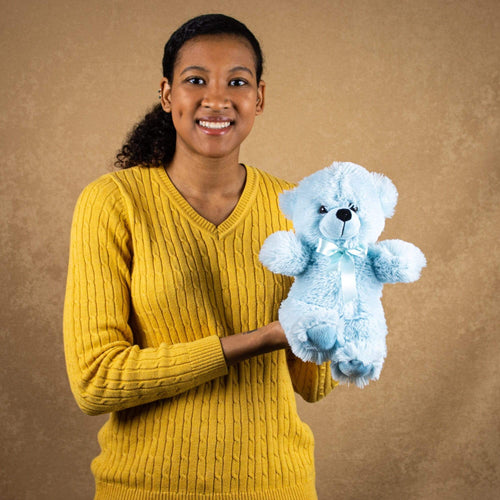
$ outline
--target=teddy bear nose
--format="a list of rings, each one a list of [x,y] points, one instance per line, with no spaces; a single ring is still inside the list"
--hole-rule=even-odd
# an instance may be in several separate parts
[[[338,209],[336,213],[336,217],[342,221],[345,222],[349,221],[351,218],[352,217],[351,212],[349,209]]]

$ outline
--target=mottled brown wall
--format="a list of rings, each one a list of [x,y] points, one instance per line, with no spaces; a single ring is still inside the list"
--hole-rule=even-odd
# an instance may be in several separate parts
[[[317,437],[317,482],[320,499],[496,499],[500,487],[499,456],[500,333],[499,328],[499,171],[500,3],[496,0],[321,0],[255,0],[251,2],[210,1],[210,11],[228,12],[246,22],[261,40],[266,54],[267,108],[243,150],[242,160],[294,181],[334,160],[350,160],[390,176],[400,190],[400,203],[383,236],[411,240],[424,250],[430,262],[419,283],[387,286],[383,295],[389,328],[389,354],[380,380],[363,389],[341,387],[320,404],[299,403],[299,410]],[[188,17],[208,11],[203,0],[167,1],[2,1],[0,14],[1,242],[0,373],[0,497],[7,499],[90,499],[94,490],[88,464],[97,451],[96,434],[105,418],[84,416],[77,408],[68,389],[63,359],[61,321],[71,215],[77,195],[86,184],[111,168],[112,158],[130,126],[157,97],[162,47],[169,33]]]

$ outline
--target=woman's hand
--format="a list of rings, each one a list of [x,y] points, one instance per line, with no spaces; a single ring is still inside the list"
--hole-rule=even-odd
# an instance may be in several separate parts
[[[289,347],[287,339],[279,321],[276,321],[258,329],[229,336],[220,339],[222,347],[228,367],[249,358],[258,355]]]

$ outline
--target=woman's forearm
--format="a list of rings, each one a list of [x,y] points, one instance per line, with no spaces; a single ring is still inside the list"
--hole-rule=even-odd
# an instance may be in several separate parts
[[[228,365],[232,365],[254,356],[285,348],[289,346],[284,332],[279,322],[276,321],[263,327],[251,331],[224,337],[220,339],[225,358]]]

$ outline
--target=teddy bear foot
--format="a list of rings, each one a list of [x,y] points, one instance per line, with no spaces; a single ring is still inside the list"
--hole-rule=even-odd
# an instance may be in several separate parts
[[[307,336],[311,345],[315,346],[319,350],[324,351],[328,351],[333,348],[336,342],[337,338],[335,329],[328,325],[318,325],[307,329]]]
[[[358,360],[352,360],[347,362],[340,362],[338,365],[340,371],[345,375],[349,377],[365,377],[369,378],[373,375],[374,369],[373,364],[368,364],[366,365],[362,362]]]
[[[348,361],[344,361],[332,363],[331,367],[332,377],[340,383],[352,383],[361,388],[365,386],[372,380],[378,379],[380,373],[380,369],[372,363],[366,364],[356,359]]]
[[[287,333],[288,340],[293,353],[305,361],[310,361],[319,364],[329,360],[339,347],[341,340],[339,337],[340,333],[335,327],[326,324],[317,325]]]

